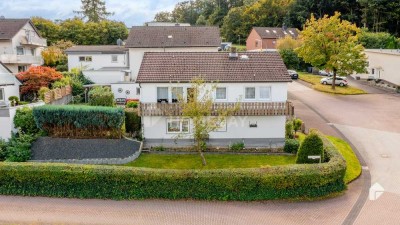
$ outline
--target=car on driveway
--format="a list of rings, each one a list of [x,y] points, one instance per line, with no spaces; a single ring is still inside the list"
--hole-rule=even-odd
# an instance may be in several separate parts
[[[298,79],[298,73],[296,71],[292,70],[288,70],[288,72],[291,77],[291,79]]]
[[[346,77],[336,77],[335,84],[344,87],[342,86],[346,86],[348,85],[348,81],[347,81]],[[321,84],[328,85],[332,85],[333,81],[333,77],[325,77],[327,78],[322,78],[320,81]]]
[[[319,75],[324,76],[333,76],[333,73],[325,70],[320,70],[319,73]]]

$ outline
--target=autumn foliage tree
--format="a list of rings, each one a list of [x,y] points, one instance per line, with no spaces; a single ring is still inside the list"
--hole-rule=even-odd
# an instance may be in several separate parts
[[[55,69],[49,67],[37,66],[31,66],[27,71],[19,73],[17,77],[22,83],[21,90],[21,94],[25,94],[32,93],[35,97],[41,87],[50,87],[50,85],[54,82],[59,80],[63,77],[61,73],[56,71]]]

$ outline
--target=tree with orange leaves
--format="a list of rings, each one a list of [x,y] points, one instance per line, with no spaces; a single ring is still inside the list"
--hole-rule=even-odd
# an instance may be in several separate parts
[[[41,87],[50,87],[51,84],[56,81],[60,80],[64,76],[62,74],[54,69],[49,67],[37,66],[31,66],[27,71],[19,73],[19,74],[15,76],[23,83],[21,87],[21,94],[33,93],[36,97],[36,95]]]

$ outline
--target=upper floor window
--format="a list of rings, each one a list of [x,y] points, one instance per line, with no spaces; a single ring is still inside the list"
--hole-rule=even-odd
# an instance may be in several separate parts
[[[256,93],[255,89],[257,88],[253,87],[246,87],[245,90],[245,99],[254,99],[256,98],[255,93]]]
[[[31,55],[34,56],[35,56],[35,49],[33,47],[31,50]]]
[[[17,53],[17,55],[24,55],[24,51],[23,47],[16,47]]]
[[[25,72],[27,70],[27,66],[18,66],[18,72]]]
[[[258,40],[256,40],[255,42],[255,46],[257,49],[258,45]]]
[[[113,63],[117,63],[118,61],[118,55],[111,55],[111,62]]]
[[[216,100],[226,100],[227,98],[227,92],[226,87],[219,87],[217,88],[216,89]]]
[[[260,99],[265,100],[270,100],[271,98],[271,88],[269,87],[260,87],[259,89],[260,95]]]
[[[183,87],[173,87],[172,86],[171,91],[172,102],[175,103],[179,101],[179,99],[182,99],[183,97]]]
[[[163,102],[168,103],[168,87],[157,87],[157,101],[158,103],[162,103]]]
[[[4,101],[4,89],[2,88],[0,88],[0,101]]]
[[[92,56],[79,56],[79,62],[92,62]]]

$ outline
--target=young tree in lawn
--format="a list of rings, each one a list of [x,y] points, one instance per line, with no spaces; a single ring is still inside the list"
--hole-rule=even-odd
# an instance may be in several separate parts
[[[55,69],[49,67],[37,66],[31,66],[27,71],[23,72],[20,73],[16,75],[19,80],[23,83],[21,87],[21,94],[24,94],[31,93],[36,97],[38,92],[41,87],[50,87],[50,83],[51,84],[56,81],[61,79],[63,77],[61,73],[56,71]]]
[[[241,104],[237,103],[231,107],[222,109],[214,108],[214,93],[218,85],[210,83],[207,83],[199,77],[192,80],[191,87],[188,91],[188,98],[184,99],[182,95],[177,93],[179,101],[179,104],[182,110],[182,118],[188,118],[192,120],[193,130],[192,134],[189,134],[195,139],[195,148],[199,153],[201,157],[203,165],[206,165],[206,161],[202,151],[206,149],[206,142],[209,137],[210,132],[215,131],[221,127],[221,124],[225,123],[228,117],[233,115],[239,108]],[[184,136],[184,134],[179,134],[177,138]]]
[[[366,55],[365,56],[363,46],[358,42],[358,38],[361,31],[357,26],[345,20],[340,20],[340,13],[336,12],[335,15],[330,17],[326,15],[323,18],[316,20],[314,16],[312,15],[305,25],[303,31],[301,31],[299,37],[302,41],[302,45],[295,50],[302,59],[306,62],[311,64],[312,66],[333,71],[333,76],[332,89],[335,89],[335,82],[337,74],[342,75],[348,75],[354,72],[360,73],[365,72],[367,64]]]

